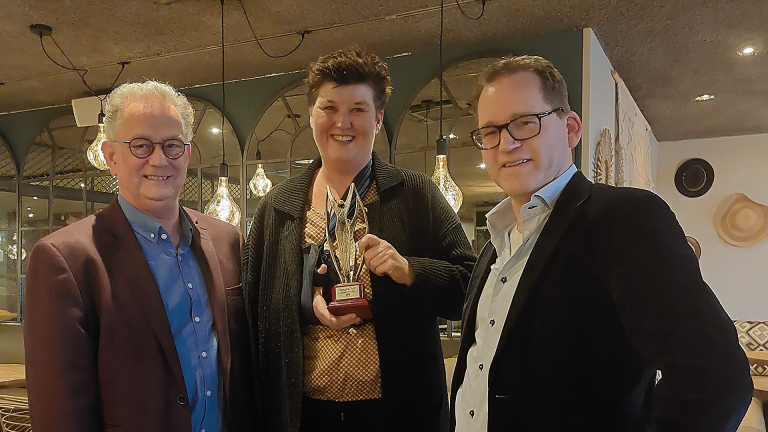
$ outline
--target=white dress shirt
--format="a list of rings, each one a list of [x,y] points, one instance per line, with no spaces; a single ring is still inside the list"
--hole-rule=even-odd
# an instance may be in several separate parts
[[[566,185],[577,170],[572,164],[567,171],[534,194],[529,202],[521,208],[521,232],[516,229],[518,224],[510,198],[506,198],[490,211],[486,216],[492,244],[496,250],[497,259],[491,267],[489,275],[479,300],[475,328],[475,341],[467,355],[467,366],[463,382],[457,393],[456,402],[456,432],[486,432],[488,419],[488,399],[489,395],[488,382],[489,371],[511,303],[521,276],[531,252],[558,198]]]

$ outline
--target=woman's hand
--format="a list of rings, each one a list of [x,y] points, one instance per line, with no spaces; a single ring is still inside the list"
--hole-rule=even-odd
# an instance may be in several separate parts
[[[321,323],[333,329],[340,330],[354,324],[360,323],[362,321],[357,315],[353,313],[340,316],[336,316],[330,313],[326,301],[322,295],[322,287],[314,287],[313,309],[316,317],[320,320]],[[318,274],[324,274],[327,270],[327,266],[323,263],[318,270]]]
[[[370,271],[379,276],[387,275],[394,281],[404,285],[409,286],[414,282],[415,276],[412,268],[407,260],[401,255],[397,251],[391,244],[371,234],[367,234],[358,242],[358,249],[363,256],[365,265]]]

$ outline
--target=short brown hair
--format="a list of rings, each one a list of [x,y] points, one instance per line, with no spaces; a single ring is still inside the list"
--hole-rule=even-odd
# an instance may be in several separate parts
[[[307,95],[310,108],[315,104],[320,87],[327,82],[333,82],[339,85],[368,84],[373,91],[374,103],[377,111],[381,111],[387,103],[392,91],[391,80],[387,64],[374,54],[364,51],[358,47],[350,47],[323,56],[312,62],[307,71],[308,76],[305,80],[307,87]]]
[[[570,111],[568,100],[568,94],[566,82],[560,73],[550,61],[538,56],[523,55],[503,58],[486,68],[481,77],[478,89],[475,94],[473,107],[476,115],[478,101],[484,87],[502,78],[522,72],[532,72],[539,77],[544,100],[554,108],[562,107],[566,113]]]

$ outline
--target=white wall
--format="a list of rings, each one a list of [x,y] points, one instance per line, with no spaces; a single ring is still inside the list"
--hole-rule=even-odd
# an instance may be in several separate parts
[[[600,139],[602,130],[606,128],[610,130],[614,145],[614,150],[618,133],[616,122],[616,82],[612,75],[613,67],[591,28],[584,28],[583,33],[583,56],[582,133],[582,141],[581,170],[590,180],[594,180],[595,148]],[[649,132],[652,178],[654,185],[657,184],[658,143],[652,131]],[[614,171],[616,168],[614,160]]]
[[[751,247],[742,248],[730,246],[719,237],[714,227],[714,213],[718,204],[729,194],[739,192],[762,204],[768,205],[768,134],[668,142],[659,143],[657,192],[672,208],[686,233],[696,238],[703,248],[700,263],[704,278],[711,287],[732,319],[768,320],[768,238]],[[674,172],[683,161],[695,157],[707,160],[714,168],[714,183],[709,192],[699,198],[687,198],[680,194],[674,186]]]
[[[582,121],[582,141],[581,170],[589,179],[594,180],[594,148],[599,141],[602,128],[608,128],[614,140],[616,139],[616,97],[615,82],[611,75],[613,68],[594,33],[590,28],[584,28],[583,33],[583,70]]]

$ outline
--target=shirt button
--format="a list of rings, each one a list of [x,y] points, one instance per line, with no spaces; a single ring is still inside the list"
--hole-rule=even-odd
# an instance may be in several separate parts
[[[209,390],[207,391],[206,392],[206,396],[210,397],[212,394],[213,393]]]
[[[208,357],[207,356],[207,352],[203,351],[202,353],[201,351],[201,356],[204,358]]]
[[[205,429],[201,429],[201,432],[205,432],[206,430]]]
[[[165,240],[166,239],[168,238],[167,233],[166,235],[165,233],[161,235],[161,238]]]
[[[496,320],[492,319],[490,321],[490,325],[492,328],[495,324],[495,321]]]
[[[200,317],[194,317],[194,321],[199,323],[200,321]]]
[[[507,281],[507,277],[505,276],[501,278],[501,281],[504,285]]]
[[[470,417],[474,417],[474,410],[470,410],[469,413]]]
[[[150,233],[150,237],[153,238],[155,238],[155,234],[154,233]]]
[[[189,289],[193,288],[193,284],[192,283],[188,283],[187,285]]]
[[[483,364],[482,363],[478,365],[480,366],[478,366],[480,371],[484,370],[483,369]]]

